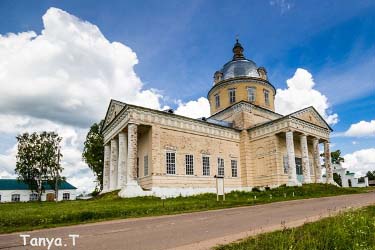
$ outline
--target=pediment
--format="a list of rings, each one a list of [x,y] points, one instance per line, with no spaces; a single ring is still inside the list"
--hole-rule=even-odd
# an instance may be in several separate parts
[[[126,105],[126,104],[119,101],[113,100],[111,100],[105,117],[104,124],[103,128],[105,128],[120,112]]]
[[[322,117],[317,111],[314,107],[309,107],[295,112],[290,115],[291,116],[292,116],[310,123],[332,130],[325,120]]]

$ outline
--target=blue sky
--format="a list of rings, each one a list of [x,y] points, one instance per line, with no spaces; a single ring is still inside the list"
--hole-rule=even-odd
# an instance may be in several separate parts
[[[177,107],[177,100],[184,102],[204,97],[212,85],[212,74],[231,58],[231,50],[237,33],[245,51],[245,55],[267,69],[270,82],[277,88],[286,89],[286,80],[293,76],[297,68],[304,68],[312,74],[316,84],[314,88],[326,96],[330,104],[329,111],[338,114],[339,122],[332,127],[338,135],[348,130],[350,125],[363,121],[375,121],[375,1],[302,1],[284,0],[256,1],[84,1],[0,1],[0,3],[0,34],[15,33],[33,30],[39,35],[43,28],[42,17],[50,7],[56,7],[93,24],[97,25],[106,39],[122,43],[131,48],[136,54],[139,62],[135,67],[135,72],[142,82],[144,89],[156,89],[163,95],[162,104]],[[332,138],[333,149],[341,149],[345,155],[362,149],[375,148],[375,141],[373,135],[356,137],[338,136]],[[5,143],[0,144],[0,153],[4,153],[14,141],[13,136],[3,133],[0,137]]]

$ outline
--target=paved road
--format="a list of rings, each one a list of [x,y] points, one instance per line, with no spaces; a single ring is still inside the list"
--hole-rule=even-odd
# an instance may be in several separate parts
[[[273,203],[269,204],[220,210],[158,217],[120,220],[82,225],[35,231],[21,234],[28,234],[34,237],[62,238],[62,245],[67,244],[67,247],[55,247],[61,243],[56,240],[50,249],[112,250],[119,249],[139,250],[178,249],[208,249],[213,246],[225,243],[258,233],[277,229],[287,226],[297,226],[309,221],[313,221],[345,209],[353,207],[359,207],[375,203],[375,192],[370,193],[291,201]],[[23,246],[23,240],[20,236],[21,232],[4,235],[0,235],[0,249],[47,249],[47,247],[39,247]],[[72,238],[68,234],[76,234],[80,236],[76,240],[76,245],[72,247]],[[28,237],[27,242],[31,244]]]

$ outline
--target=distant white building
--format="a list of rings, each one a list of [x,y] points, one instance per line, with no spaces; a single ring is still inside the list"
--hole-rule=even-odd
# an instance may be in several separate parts
[[[355,173],[351,173],[351,172],[344,168],[343,168],[341,164],[333,164],[333,173],[340,175],[342,182],[342,187],[367,187],[369,186],[368,177],[364,177],[364,182],[360,182],[359,179],[362,177],[357,177],[356,178]]]
[[[38,200],[37,194],[29,189],[28,185],[16,179],[0,179],[0,202],[21,202],[34,201]],[[76,187],[65,181],[64,181],[59,184],[58,199],[59,201],[66,200],[76,200]],[[55,189],[46,183],[44,185],[45,190],[42,195],[41,200],[44,201],[55,201]]]

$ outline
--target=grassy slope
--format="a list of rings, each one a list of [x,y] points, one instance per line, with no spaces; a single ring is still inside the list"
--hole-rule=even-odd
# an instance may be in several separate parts
[[[115,192],[107,194],[101,197],[91,200],[83,200],[60,202],[59,203],[47,202],[37,203],[33,202],[0,204],[0,233],[30,230],[42,228],[47,228],[59,226],[114,219],[150,216],[182,213],[187,212],[251,205],[278,201],[338,195],[358,193],[366,191],[366,189],[343,189],[331,185],[317,184],[311,184],[300,187],[282,187],[275,189],[262,192],[234,192],[227,194],[225,202],[216,202],[216,194],[205,194],[189,197],[182,197],[166,199],[163,208],[163,201],[158,198],[152,197],[127,198],[127,199],[118,198]],[[295,197],[291,196],[294,191]],[[257,196],[256,201],[253,195]]]
[[[339,250],[359,249],[363,250],[368,249],[375,249],[375,206],[370,206],[365,208],[343,213],[337,216],[324,219],[320,221],[306,224],[300,227],[258,235],[239,242],[217,247],[216,250],[279,250],[303,250],[307,249],[322,250],[328,250],[332,249]]]

